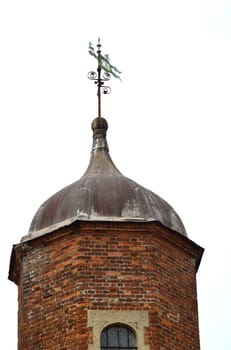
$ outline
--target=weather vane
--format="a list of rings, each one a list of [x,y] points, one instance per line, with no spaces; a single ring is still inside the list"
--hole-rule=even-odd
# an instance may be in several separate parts
[[[118,75],[122,73],[115,67],[116,66],[111,65],[109,57],[107,54],[103,56],[101,53],[101,48],[100,39],[98,39],[97,50],[96,54],[94,48],[91,42],[89,44],[89,48],[88,50],[89,54],[97,59],[98,63],[97,73],[91,70],[88,74],[88,78],[94,81],[98,88],[97,90],[98,102],[98,116],[100,119],[101,115],[101,89],[103,93],[104,94],[109,94],[111,90],[112,89],[108,86],[103,85],[105,82],[110,80],[111,79],[111,75],[121,80],[120,76]],[[104,71],[102,77],[101,74],[102,70]]]

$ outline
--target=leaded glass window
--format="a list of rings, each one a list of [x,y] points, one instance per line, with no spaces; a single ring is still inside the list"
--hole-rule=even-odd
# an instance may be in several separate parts
[[[101,350],[137,350],[136,339],[136,337],[133,331],[128,327],[120,325],[113,325],[104,329],[101,334]]]

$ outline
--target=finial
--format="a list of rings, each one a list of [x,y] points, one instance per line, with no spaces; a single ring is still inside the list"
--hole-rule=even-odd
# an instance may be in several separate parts
[[[89,54],[96,58],[98,62],[97,73],[93,71],[88,72],[88,77],[89,79],[94,81],[98,88],[97,90],[98,104],[98,118],[101,118],[101,88],[104,95],[105,94],[109,94],[111,90],[110,86],[105,86],[104,83],[109,80],[111,79],[111,75],[112,75],[117,78],[121,79],[119,76],[121,73],[118,69],[110,64],[109,56],[107,54],[103,56],[101,53],[101,47],[100,38],[98,38],[98,42],[97,47],[98,49],[96,54],[91,42],[89,44],[89,48],[88,50]],[[101,78],[101,74],[102,68],[104,72],[102,77]]]
[[[99,118],[94,119],[91,125],[92,130],[93,132],[93,136],[100,134],[104,136],[105,138],[108,127],[108,125],[107,120],[101,117]]]

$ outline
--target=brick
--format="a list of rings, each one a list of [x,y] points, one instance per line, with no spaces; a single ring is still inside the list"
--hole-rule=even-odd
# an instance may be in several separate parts
[[[196,262],[198,254],[198,248],[195,244],[184,237],[156,223],[145,224],[139,223],[91,223],[83,222],[73,224],[68,227],[31,241],[29,246],[23,248],[20,266],[19,285],[19,350],[51,350],[60,349],[77,350],[88,350],[88,344],[92,343],[92,331],[87,328],[87,310],[144,310],[149,312],[149,327],[145,329],[145,343],[150,345],[150,350],[171,349],[200,350],[199,339],[196,282]]]

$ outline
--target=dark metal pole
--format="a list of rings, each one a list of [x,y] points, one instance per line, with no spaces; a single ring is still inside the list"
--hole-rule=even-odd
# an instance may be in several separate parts
[[[101,115],[101,88],[102,84],[101,79],[101,66],[100,62],[101,58],[100,55],[101,53],[100,46],[101,48],[100,39],[98,39],[98,45],[97,43],[98,51],[97,49],[98,59],[98,66],[97,70],[98,74],[98,84],[97,82],[98,89],[97,93],[98,99],[98,116],[100,119]]]
[[[110,80],[111,76],[107,71],[106,71],[101,78],[101,74],[102,70],[106,70],[105,66],[104,65],[106,60],[108,65],[108,58],[103,57],[101,54],[101,48],[100,39],[98,39],[97,49],[97,55],[95,54],[94,49],[91,45],[91,43],[89,43],[89,53],[96,58],[97,58],[98,62],[97,73],[91,70],[88,74],[88,78],[94,81],[97,86],[98,107],[98,118],[101,118],[101,88],[103,88],[103,94],[109,94],[111,90],[109,86],[105,86],[104,83],[109,80]]]

